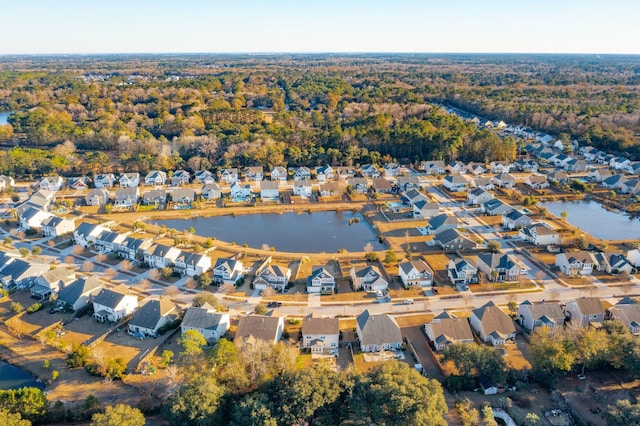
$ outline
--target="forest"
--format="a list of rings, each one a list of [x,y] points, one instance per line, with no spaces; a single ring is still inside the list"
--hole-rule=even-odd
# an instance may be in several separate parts
[[[522,125],[554,135],[565,134],[608,151],[637,157],[640,152],[639,74],[640,58],[634,56],[506,55],[176,55],[109,55],[69,57],[4,56],[0,58],[0,111],[9,111],[8,124],[0,125],[0,143],[5,146],[0,163],[0,174],[24,175],[24,164],[36,164],[31,173],[87,174],[106,170],[146,172],[151,169],[198,169],[254,165],[271,166],[380,164],[392,160],[408,164],[431,159],[473,161],[513,160],[525,141],[502,136],[448,113],[440,105],[454,106],[489,119]]]

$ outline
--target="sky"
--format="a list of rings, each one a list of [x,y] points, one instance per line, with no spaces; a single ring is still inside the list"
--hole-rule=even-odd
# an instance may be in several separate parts
[[[410,0],[260,0],[102,0],[0,0],[0,54],[213,52],[426,52],[621,53],[640,54],[640,0]]]

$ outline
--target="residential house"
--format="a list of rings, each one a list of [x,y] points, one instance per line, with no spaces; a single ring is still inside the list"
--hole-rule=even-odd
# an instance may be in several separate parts
[[[478,176],[483,174],[487,172],[487,171],[486,167],[482,164],[471,162],[467,165],[467,172],[473,175]]]
[[[79,277],[73,282],[64,287],[58,294],[57,302],[58,306],[67,306],[76,311],[86,306],[91,302],[93,297],[97,295],[104,287],[97,276]]]
[[[287,179],[288,173],[286,169],[284,167],[280,166],[276,166],[272,168],[270,173],[270,177],[272,181],[286,181]]]
[[[634,267],[639,268],[640,266],[640,250],[638,249],[633,249],[628,251],[626,257],[627,259]]]
[[[362,289],[366,291],[379,291],[386,290],[388,287],[388,281],[377,266],[371,265],[364,266],[352,267],[350,271],[350,276],[354,290]]]
[[[244,172],[245,179],[248,181],[261,182],[264,178],[264,170],[262,166],[252,166],[250,167],[245,167]]]
[[[335,278],[325,267],[317,266],[312,269],[312,273],[307,279],[307,293],[329,293],[333,294],[335,290],[336,285]]]
[[[361,352],[377,352],[385,350],[400,350],[402,346],[402,337],[400,328],[394,318],[388,314],[373,315],[367,309],[356,318],[356,334],[360,342]]]
[[[458,226],[458,220],[457,216],[444,214],[440,214],[430,219],[426,228],[426,234],[434,235],[450,229],[456,229]]]
[[[69,189],[74,190],[78,190],[83,191],[87,189],[88,189],[87,178],[85,177],[70,177],[69,179],[68,177],[66,183]]]
[[[403,202],[413,207],[413,205],[420,201],[429,201],[429,198],[425,195],[419,191],[415,189],[413,189],[403,194]]]
[[[191,179],[191,176],[189,172],[185,170],[177,170],[172,174],[171,179],[171,185],[173,186],[188,185]]]
[[[631,274],[634,268],[633,266],[622,253],[596,253],[594,256],[596,260],[596,267],[598,271],[604,271],[610,274],[618,274],[624,272],[628,274]]]
[[[53,193],[49,191],[38,190],[37,192],[32,195],[24,202],[20,204],[16,207],[17,214],[21,215],[30,208],[34,208],[38,210],[42,210],[45,211],[49,210],[49,206],[53,198]]]
[[[174,265],[177,258],[182,252],[178,248],[166,246],[161,244],[154,244],[144,251],[144,260],[150,267],[159,268],[170,267]]]
[[[222,283],[236,285],[237,281],[244,277],[244,268],[241,261],[229,258],[218,258],[213,268],[213,282],[218,284]]]
[[[87,206],[102,206],[106,205],[109,201],[109,194],[106,189],[102,188],[97,188],[91,189],[85,198],[85,202]]]
[[[469,191],[467,197],[467,205],[475,206],[483,204],[488,201],[494,199],[494,195],[485,190],[481,188],[476,188]]]
[[[484,177],[474,176],[470,181],[470,187],[483,189],[488,191],[494,189],[495,186],[492,178],[488,177]]]
[[[132,261],[144,258],[144,253],[153,243],[151,239],[143,239],[127,236],[120,242],[114,242],[114,252],[115,252],[124,259]]]
[[[206,340],[208,344],[214,344],[227,333],[230,326],[230,317],[228,313],[217,312],[211,305],[206,303],[199,307],[189,307],[186,311],[183,319],[181,323],[181,333],[184,337],[185,332],[189,330],[195,330],[201,333]]]
[[[116,180],[116,179],[113,173],[103,173],[95,176],[94,181],[94,185],[96,189],[103,188],[112,188]]]
[[[490,344],[494,346],[499,345],[504,345],[507,340],[514,340],[516,333],[515,325],[511,318],[491,301],[481,307],[473,310],[469,319],[471,327],[478,335],[481,341]]]
[[[114,245],[123,242],[126,238],[126,234],[122,234],[115,232],[108,231],[100,233],[96,238],[95,243],[95,248],[105,252],[114,252]]]
[[[536,161],[531,159],[526,159],[520,158],[522,159],[518,159],[515,163],[515,167],[518,171],[523,172],[528,172],[532,173],[538,171],[538,165]]]
[[[154,170],[149,172],[145,177],[145,185],[150,185],[154,186],[165,185],[167,178],[167,174],[163,171]]]
[[[439,214],[440,207],[438,203],[430,202],[426,200],[420,200],[412,204],[413,212],[413,217],[432,217]]]
[[[89,247],[94,245],[97,239],[101,233],[110,231],[109,229],[100,225],[83,222],[74,230],[73,234],[73,238],[75,243],[83,247]]]
[[[15,186],[15,182],[13,177],[8,176],[4,175],[0,175],[0,190],[5,190],[14,186]]]
[[[387,177],[394,178],[392,177],[397,177],[400,173],[400,166],[396,163],[386,163],[383,167],[384,176]]]
[[[428,323],[424,325],[425,332],[434,350],[440,352],[445,350],[448,345],[455,343],[472,343],[474,339],[468,320],[465,318],[459,318],[446,311],[444,311],[434,318]]]
[[[567,319],[574,327],[584,327],[594,322],[602,323],[605,319],[606,311],[600,299],[596,297],[582,297],[568,302],[565,306],[565,315]]]
[[[461,161],[454,161],[448,165],[447,168],[448,172],[452,175],[461,175],[466,173],[467,171],[467,166]]]
[[[139,186],[140,182],[140,177],[139,173],[123,173],[119,178],[118,180],[120,187],[126,188],[137,187]]]
[[[266,200],[277,200],[279,197],[279,186],[278,181],[268,181],[264,180],[260,182],[260,195],[261,199]]]
[[[276,316],[248,315],[240,318],[237,329],[235,334],[234,343],[237,347],[241,348],[247,346],[253,346],[258,339],[275,345],[281,338],[284,330],[284,317]]]
[[[510,174],[506,172],[502,172],[493,178],[494,182],[495,185],[501,188],[505,188],[510,189],[514,187],[516,183],[515,178]]]
[[[188,188],[182,188],[178,189],[174,189],[171,193],[171,198],[172,202],[179,205],[188,206],[192,204],[195,200],[196,194],[194,189]]]
[[[504,161],[494,161],[490,163],[490,167],[491,173],[498,174],[505,173],[509,173],[512,166],[511,163]]]
[[[546,327],[552,331],[558,327],[562,328],[564,324],[565,318],[564,312],[559,302],[540,302],[534,303],[526,300],[519,305],[517,314],[521,325],[526,332],[533,333],[537,327]]]
[[[488,215],[494,216],[495,215],[501,215],[514,209],[509,205],[498,199],[493,199],[486,202],[482,204],[482,210]]]
[[[294,180],[293,187],[293,193],[294,195],[306,198],[312,196],[312,183],[308,180]]]
[[[211,268],[211,258],[207,255],[182,251],[175,259],[174,271],[183,275],[191,277],[205,273]]]
[[[45,237],[57,237],[74,233],[75,227],[75,221],[71,219],[62,218],[54,216],[50,216],[42,222],[42,232]]]
[[[300,166],[302,167],[294,168],[292,170],[293,178],[294,182],[296,180],[302,181],[300,180],[310,180],[311,178],[311,172],[309,168],[304,166]]]
[[[631,161],[628,159],[624,157],[615,157],[609,162],[609,166],[614,169],[619,170],[628,171],[629,167],[630,167]]]
[[[64,182],[63,177],[57,176],[47,176],[42,178],[39,184],[40,189],[53,192],[58,191],[63,188]]]
[[[101,322],[109,321],[114,323],[131,314],[138,308],[138,299],[136,295],[130,292],[125,284],[121,284],[111,289],[106,288],[102,289],[93,299],[93,303],[94,317]]]
[[[625,323],[631,333],[635,335],[640,335],[640,305],[635,300],[628,297],[625,297],[609,310],[610,318]]]
[[[548,180],[551,182],[555,182],[559,184],[563,185],[568,183],[570,179],[569,175],[564,171],[560,170],[561,171],[554,171],[548,174]]]
[[[211,183],[203,185],[202,190],[202,195],[201,193],[202,198],[208,201],[221,198],[222,194],[221,188],[218,184],[214,183]]]
[[[556,255],[555,266],[559,268],[560,272],[567,276],[587,275],[591,275],[594,266],[597,266],[596,259],[592,253],[585,251],[580,251],[578,252],[572,252],[560,253]]]
[[[34,208],[30,208],[20,215],[19,220],[19,224],[22,229],[41,229],[44,221],[54,216],[53,214],[40,210]]]
[[[536,189],[542,189],[547,188],[549,187],[549,183],[548,179],[544,176],[540,175],[530,175],[525,179],[524,183],[531,188]]]
[[[235,201],[242,200],[248,200],[251,196],[251,186],[248,184],[241,184],[236,181],[231,186],[230,191],[230,195],[231,199]]]
[[[148,336],[157,337],[159,329],[177,320],[179,315],[179,307],[171,301],[168,297],[160,297],[158,298],[150,298],[139,307],[133,314],[129,322],[128,327],[129,332],[137,336]]]
[[[565,154],[557,154],[553,159],[553,164],[557,167],[561,168],[566,169],[567,163],[573,158]]]
[[[422,165],[422,169],[426,174],[431,175],[442,175],[445,173],[446,169],[443,161],[425,161]]]
[[[168,192],[163,189],[153,189],[155,190],[148,191],[143,195],[141,203],[148,206],[152,205],[159,206],[165,206],[167,201]]]
[[[326,166],[321,166],[316,168],[315,170],[318,182],[324,183],[335,179],[335,172],[333,168],[329,165],[324,165]]]
[[[638,194],[640,191],[640,179],[639,179],[633,178],[635,179],[630,179],[623,182],[620,187],[620,191],[625,194]]]
[[[493,282],[512,281],[517,280],[522,271],[520,266],[516,259],[506,254],[498,253],[484,253],[479,255],[477,265],[479,270],[482,271],[488,280]]]
[[[448,229],[438,233],[433,237],[432,245],[437,245],[446,250],[468,250],[477,248],[477,244],[468,237],[462,234],[456,229]]]
[[[220,179],[221,181],[229,184],[233,184],[237,182],[239,178],[239,173],[237,168],[225,168],[220,171]]]
[[[58,267],[58,268],[48,271],[39,276],[34,282],[31,292],[32,297],[37,298],[40,300],[46,300],[53,294],[59,293],[62,289],[76,280],[76,276],[74,272],[64,267]]]
[[[268,265],[258,272],[253,282],[253,289],[263,290],[270,287],[279,292],[284,292],[291,276],[291,270],[288,268],[275,265]]]
[[[454,175],[449,175],[444,178],[443,183],[444,187],[451,192],[463,192],[467,190],[469,183],[464,176]]]
[[[344,191],[342,186],[337,182],[329,182],[324,184],[319,185],[319,195],[324,197],[337,196],[341,195]]]
[[[577,173],[581,173],[587,171],[587,163],[585,160],[579,159],[572,159],[567,162],[565,168],[568,172]]]
[[[371,187],[374,192],[379,194],[390,193],[392,192],[392,187],[391,183],[385,178],[383,177],[379,177],[372,180],[372,184]],[[364,181],[364,178],[360,178],[363,179]]]
[[[408,191],[412,189],[420,189],[420,182],[418,176],[398,176],[396,183],[397,188],[402,192]]]
[[[339,320],[336,318],[320,318],[312,315],[309,315],[303,318],[301,330],[302,338],[302,348],[310,348],[312,355],[317,354],[334,353],[337,357],[338,351],[340,334],[339,327]]]
[[[8,290],[15,289],[22,289],[27,288],[33,285],[36,279],[49,270],[49,265],[28,262],[21,259],[15,259],[3,268],[0,273],[0,281],[1,287]]]
[[[478,269],[466,259],[462,258],[458,258],[454,260],[449,260],[447,267],[447,274],[452,284],[466,286],[466,285],[478,282]]]
[[[347,167],[342,166],[340,167],[336,167],[335,169],[335,173],[337,177],[341,180],[346,182],[347,181],[352,178],[355,177],[356,173],[354,169]]]
[[[612,176],[612,172],[609,169],[605,168],[597,168],[595,169],[591,169],[588,173],[588,179],[597,182],[602,182],[608,178]]]
[[[504,228],[511,230],[518,229],[532,224],[532,219],[528,216],[518,210],[514,209],[509,212],[503,213],[502,216],[502,224]]]
[[[424,162],[422,166],[423,171],[428,175],[433,175],[444,174],[446,170],[445,165],[443,161],[432,161],[428,162]]]
[[[629,179],[623,175],[619,174],[615,174],[603,180],[600,184],[603,188],[612,189],[620,189],[623,184]]]
[[[354,177],[350,178],[347,182],[349,188],[350,186],[355,192],[360,194],[364,194],[367,192],[368,188],[368,184],[366,178]]]
[[[433,285],[433,271],[425,261],[421,259],[416,260],[410,260],[402,262],[398,265],[399,272],[399,276],[402,281],[405,288],[418,287],[427,287]]]
[[[123,188],[120,188],[115,191],[114,206],[126,208],[134,206],[138,203],[139,197],[139,191],[138,187],[127,187]]]
[[[366,165],[361,166],[360,171],[363,177],[376,178],[381,176],[380,172],[378,170],[374,165],[370,164],[366,164]]]
[[[560,241],[558,232],[545,223],[532,223],[532,224],[522,227],[519,232],[519,237],[524,241],[528,241],[535,245],[544,246],[558,244]]]
[[[207,170],[200,170],[194,173],[194,180],[200,184],[204,185],[213,184],[216,182],[215,177],[213,173]]]

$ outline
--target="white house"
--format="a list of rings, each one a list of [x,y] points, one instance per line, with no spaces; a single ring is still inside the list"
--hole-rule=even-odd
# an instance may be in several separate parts
[[[515,178],[510,174],[506,172],[502,172],[493,178],[494,182],[495,185],[501,188],[507,188],[509,189],[514,187],[516,183]]]
[[[567,276],[587,275],[591,275],[594,267],[597,266],[596,260],[592,253],[585,251],[580,251],[578,252],[572,252],[560,253],[556,255],[555,266],[559,268],[560,272]]]
[[[478,269],[466,259],[462,258],[458,258],[457,260],[449,260],[447,267],[447,274],[453,285],[466,285],[478,282]]]
[[[546,223],[533,223],[520,229],[519,236],[523,241],[528,241],[535,245],[545,246],[559,243],[559,234]]]
[[[354,267],[350,271],[350,275],[353,285],[356,290],[361,288],[366,291],[386,290],[388,287],[388,281],[380,271],[377,266],[371,265]]]
[[[565,315],[572,325],[578,327],[584,327],[593,322],[597,322],[602,323],[606,317],[606,312],[601,300],[596,297],[583,297],[568,302],[565,306]]]
[[[163,171],[153,170],[155,171],[150,171],[145,177],[145,185],[151,185],[156,186],[163,185],[166,183],[167,177],[166,173]]]
[[[176,186],[185,185],[189,184],[191,177],[190,173],[188,171],[184,170],[177,170],[172,174],[171,179],[171,185]]]
[[[613,307],[609,310],[611,319],[621,321],[626,325],[631,333],[635,335],[640,335],[640,305],[635,300],[628,297],[625,297]]]
[[[62,218],[54,216],[46,218],[42,223],[42,232],[45,237],[56,237],[71,234],[75,231],[75,221],[71,219]]]
[[[221,198],[222,194],[221,188],[218,184],[214,183],[207,183],[209,184],[204,184],[201,190],[202,192],[202,198],[208,201]]]
[[[226,334],[230,326],[230,317],[228,313],[217,312],[210,304],[205,304],[199,307],[189,307],[186,311],[183,319],[181,323],[181,331],[182,335],[189,330],[195,330],[201,333],[205,338],[209,344],[214,344]]]
[[[136,295],[130,292],[128,288],[123,283],[111,289],[102,289],[100,292],[93,300],[94,317],[99,321],[104,322],[104,321],[115,322],[133,313],[138,306],[138,299]]]
[[[116,190],[115,195],[114,202],[114,206],[126,208],[131,207],[137,204],[139,199],[139,190],[137,186],[135,187],[130,187],[120,188]]]
[[[407,261],[401,263],[398,265],[399,271],[399,276],[403,283],[405,288],[416,287],[427,287],[433,285],[433,271],[425,261],[421,259],[417,260]]]
[[[527,333],[533,333],[537,327],[546,327],[552,331],[557,327],[561,328],[564,324],[565,318],[564,312],[559,302],[541,302],[533,303],[526,300],[518,306],[518,317],[522,326]]]
[[[494,198],[494,195],[485,190],[481,188],[476,188],[469,191],[467,195],[467,204],[473,206],[482,204]]]
[[[248,184],[241,184],[236,181],[231,186],[230,191],[230,195],[232,200],[245,200],[250,198],[251,194],[251,186]]]
[[[479,270],[483,272],[489,281],[497,282],[500,281],[515,281],[522,272],[522,268],[516,259],[506,254],[498,253],[483,253],[478,256],[478,261],[477,266]]]
[[[548,179],[544,176],[540,175],[530,175],[525,179],[524,184],[534,189],[541,189],[548,188],[550,184],[549,183]]]
[[[288,173],[286,169],[284,167],[280,166],[276,166],[272,168],[270,173],[270,177],[272,181],[286,181],[287,179]]]
[[[431,322],[424,325],[425,332],[434,349],[439,352],[444,351],[448,345],[455,343],[472,343],[474,339],[468,320],[465,318],[459,318],[446,311],[444,311],[434,318]]]
[[[278,181],[270,181],[264,180],[260,182],[260,195],[263,200],[277,200],[279,197],[279,186]]]
[[[263,180],[264,178],[264,170],[262,166],[249,166],[251,167],[246,167],[244,170],[244,175],[246,180],[249,181],[253,181],[258,182]]]
[[[86,306],[91,302],[92,298],[98,294],[103,289],[103,285],[100,281],[97,276],[91,276],[87,277],[80,277],[59,291],[57,302],[58,306],[62,306],[66,305],[71,307],[75,311]]]
[[[225,283],[235,285],[238,280],[243,277],[244,271],[242,262],[238,260],[227,258],[218,258],[213,269],[213,279],[214,283]]]
[[[177,319],[179,314],[179,308],[167,297],[162,297],[158,298],[153,298],[149,299],[134,312],[129,322],[128,326],[129,332],[135,335],[148,336],[156,337],[160,328],[171,323]]]
[[[72,283],[76,280],[76,276],[74,272],[64,267],[58,267],[58,268],[48,271],[43,274],[36,279],[31,290],[32,297],[38,298],[41,300],[46,300],[53,294],[57,294],[64,288]]]
[[[422,165],[422,169],[425,173],[429,175],[444,174],[446,170],[444,161],[431,161],[429,162],[424,162]]]
[[[239,173],[237,168],[225,168],[220,171],[220,180],[225,183],[232,184],[237,182],[239,177]]]
[[[102,206],[106,205],[109,201],[109,194],[106,189],[100,188],[91,189],[85,198],[85,202],[87,206]]]
[[[376,315],[372,315],[367,309],[356,318],[356,333],[359,340],[362,352],[377,352],[385,350],[399,350],[402,346],[402,337],[400,328],[394,318],[386,314]]]
[[[303,166],[296,168],[292,169],[293,178],[294,182],[296,180],[310,180],[311,178],[311,171],[308,167],[304,166]]]
[[[383,170],[385,177],[397,177],[400,173],[400,166],[396,163],[387,163],[383,166]]]
[[[334,293],[336,284],[335,278],[326,268],[322,267],[314,267],[312,270],[312,274],[308,277],[307,282],[307,293]]]
[[[318,167],[315,169],[316,173],[317,179],[320,183],[324,183],[335,179],[335,172],[333,168],[329,165],[325,165],[323,166]]]
[[[144,253],[144,260],[150,267],[161,268],[173,266],[178,256],[180,256],[181,252],[178,248],[170,247],[160,244],[156,244],[148,248]]]
[[[41,190],[45,190],[55,192],[53,191],[58,191],[62,188],[64,184],[64,180],[59,176],[47,176],[42,178],[39,184]]]
[[[481,307],[473,310],[469,319],[471,327],[478,335],[481,341],[490,344],[494,346],[499,345],[504,345],[506,341],[515,339],[516,331],[515,325],[510,317],[491,301]]]
[[[310,349],[312,354],[324,354],[331,353],[337,356],[338,352],[340,331],[339,330],[339,320],[336,318],[320,318],[309,315],[303,318],[301,330],[302,336],[302,347]]]
[[[101,233],[105,232],[109,232],[109,229],[100,225],[83,222],[77,227],[73,233],[73,237],[76,244],[86,248],[94,244]]]
[[[25,212],[20,215],[19,220],[20,227],[24,229],[41,229],[44,221],[50,218],[54,217],[54,215],[48,212],[41,210],[33,208],[28,208]]]
[[[502,216],[502,223],[503,227],[507,229],[512,230],[527,226],[532,224],[532,219],[518,210],[514,209],[509,212],[503,213]]]
[[[451,192],[463,192],[467,190],[469,183],[464,176],[456,175],[449,175],[444,178],[443,182],[443,186]]]
[[[200,170],[194,173],[194,180],[202,185],[213,184],[216,182],[215,177],[213,173],[207,170]]]
[[[308,180],[294,180],[293,187],[293,194],[297,196],[304,197],[310,197],[312,194],[312,183]]]
[[[207,255],[182,251],[176,258],[175,261],[174,270],[179,273],[190,277],[201,275],[206,272],[211,268],[211,258]]]
[[[118,180],[121,187],[138,187],[140,183],[140,177],[139,173],[123,173],[119,178]]]
[[[113,186],[116,181],[114,174],[110,173],[102,173],[104,174],[99,174],[95,176],[94,180],[94,184],[95,188],[109,188],[113,187]]]
[[[253,289],[263,290],[270,287],[277,291],[283,292],[285,290],[291,275],[291,270],[288,268],[275,265],[268,265],[256,274],[256,277],[253,282]]]

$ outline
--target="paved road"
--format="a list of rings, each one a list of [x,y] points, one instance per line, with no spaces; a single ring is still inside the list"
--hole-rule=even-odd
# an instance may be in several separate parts
[[[402,335],[409,342],[412,344],[418,358],[418,362],[422,365],[424,370],[428,377],[435,378],[441,381],[444,378],[436,364],[430,352],[430,350],[427,346],[428,344],[426,336],[421,326],[413,326],[411,327],[405,327],[401,329]]]

